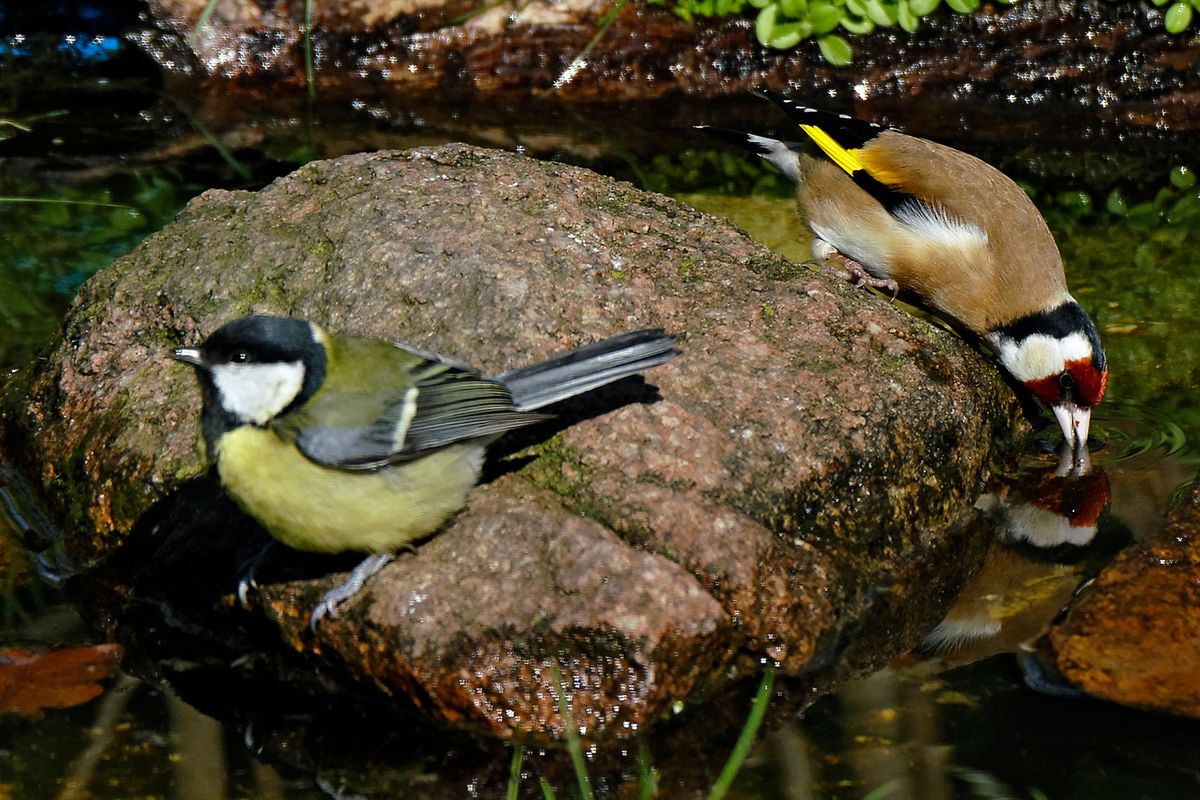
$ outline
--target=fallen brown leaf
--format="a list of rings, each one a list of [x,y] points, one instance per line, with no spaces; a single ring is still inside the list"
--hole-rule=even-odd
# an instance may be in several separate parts
[[[46,708],[66,708],[87,702],[104,692],[99,682],[114,675],[122,655],[122,647],[117,644],[99,644],[90,646],[44,651],[38,651],[21,648],[0,648],[0,713],[14,713],[26,716],[37,716]]]

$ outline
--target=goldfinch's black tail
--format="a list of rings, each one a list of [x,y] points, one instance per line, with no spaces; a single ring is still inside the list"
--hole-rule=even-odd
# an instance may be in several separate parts
[[[491,380],[504,384],[510,390],[516,411],[532,411],[638,373],[667,361],[679,354],[676,338],[659,329],[651,329],[623,334],[582,347],[541,363],[492,376]]]
[[[694,129],[706,135],[738,146],[760,155],[764,159],[778,168],[794,182],[798,182],[800,178],[799,165],[799,157],[807,145],[800,143],[783,141],[763,136],[730,129],[706,125],[694,125]]]

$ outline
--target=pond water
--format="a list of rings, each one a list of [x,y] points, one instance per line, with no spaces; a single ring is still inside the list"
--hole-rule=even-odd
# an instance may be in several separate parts
[[[1200,723],[1130,710],[1093,700],[1046,696],[1026,689],[1014,653],[1058,612],[1076,585],[1123,545],[1154,534],[1169,506],[1200,464],[1200,405],[1193,392],[1200,374],[1199,282],[1193,265],[1200,234],[1199,156],[1168,140],[1155,150],[1063,150],[1026,142],[981,146],[966,132],[957,144],[990,160],[1027,185],[1056,232],[1074,294],[1101,328],[1112,367],[1109,393],[1094,422],[1095,460],[1108,474],[1112,502],[1088,551],[1057,559],[999,543],[951,614],[961,625],[942,643],[824,696],[796,720],[767,727],[729,794],[741,798],[1178,798],[1200,796]],[[13,56],[11,38],[0,53],[0,236],[0,368],[6,373],[28,362],[59,322],[80,282],[170,220],[189,198],[210,187],[254,189],[313,157],[456,140],[508,148],[590,166],[735,220],[763,242],[800,262],[807,258],[784,181],[752,161],[712,147],[683,127],[691,121],[783,130],[783,123],[750,103],[672,103],[670,108],[571,108],[544,101],[520,106],[406,101],[368,96],[312,105],[242,98],[231,108],[209,98],[165,94],[148,62],[120,47],[108,47],[99,63],[58,47],[61,56],[31,64]],[[249,727],[211,718],[148,682],[117,676],[102,682],[107,691],[92,701],[32,718],[0,717],[0,797],[218,797],[291,798],[351,796],[334,769],[317,781],[276,755],[260,757]],[[2,644],[89,645],[99,641],[55,590],[40,583],[15,541],[16,524],[0,506],[0,563],[7,586]],[[413,763],[389,777],[397,796],[438,796],[428,763]],[[698,777],[663,773],[660,796],[691,795],[721,768],[719,762],[694,765]],[[463,794],[497,797],[508,765],[503,764],[488,783],[463,783]],[[638,797],[636,777],[611,794]],[[536,774],[524,780],[523,796],[535,796]],[[571,796],[570,783],[558,782],[560,796]],[[920,119],[897,120],[919,131]]]

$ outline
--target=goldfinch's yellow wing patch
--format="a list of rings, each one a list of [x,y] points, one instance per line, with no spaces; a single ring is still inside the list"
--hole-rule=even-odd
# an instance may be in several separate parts
[[[870,175],[883,184],[893,188],[906,188],[913,183],[911,176],[906,177],[905,173],[897,169],[883,151],[872,151],[856,150],[855,153],[862,168]]]
[[[848,149],[843,147],[824,130],[816,125],[808,124],[801,124],[799,126],[836,165],[850,175],[859,170],[865,169],[860,157],[862,151],[858,149]]]

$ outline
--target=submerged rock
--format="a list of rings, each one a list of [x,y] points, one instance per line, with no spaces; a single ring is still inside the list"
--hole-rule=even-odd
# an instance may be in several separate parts
[[[77,570],[103,563],[103,603],[119,638],[159,641],[162,626],[201,631],[212,647],[271,649],[263,624],[283,635],[307,672],[379,686],[448,723],[496,736],[543,742],[561,735],[558,674],[579,728],[596,738],[631,736],[682,698],[702,696],[768,662],[790,675],[868,668],[916,642],[944,610],[946,599],[983,555],[973,502],[1020,432],[1016,399],[992,366],[952,334],[876,296],[767,252],[730,224],[669,200],[576,168],[458,145],[313,162],[257,193],[209,191],[192,202],[176,221],[87,282],[47,357],[11,380],[0,395],[0,451],[22,468],[62,529],[58,565]],[[195,342],[227,320],[251,312],[295,315],[333,329],[411,343],[498,372],[622,330],[660,326],[680,336],[683,356],[645,376],[561,405],[559,419],[493,446],[486,481],[439,534],[389,565],[334,619],[307,630],[308,610],[347,560],[282,557],[251,612],[237,610],[231,596],[242,566],[267,539],[207,477],[198,437],[199,392],[190,370],[169,360],[169,348]],[[122,608],[134,606],[161,610],[160,622],[121,629]]]
[[[1131,706],[1200,718],[1200,616],[1195,612],[1200,605],[1200,483],[1169,515],[1165,528],[1156,536],[1124,550],[1072,601],[1064,617],[1052,627],[1047,637],[1057,668],[1064,678],[1087,694]]]

